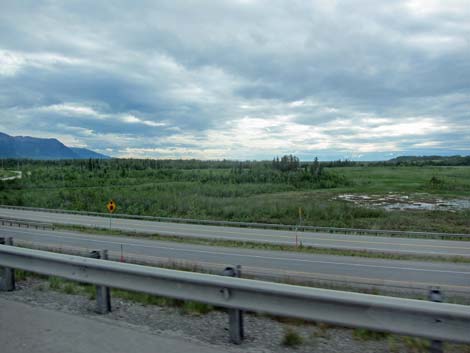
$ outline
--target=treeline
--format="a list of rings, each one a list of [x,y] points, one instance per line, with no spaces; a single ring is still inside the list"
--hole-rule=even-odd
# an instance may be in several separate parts
[[[342,160],[326,162],[320,162],[316,156],[313,161],[301,161],[297,156],[291,155],[285,155],[280,158],[276,157],[271,161],[251,161],[223,160],[169,159],[94,159],[72,160],[42,160],[20,159],[0,159],[1,163],[0,168],[11,169],[20,169],[30,167],[68,167],[72,166],[81,170],[87,170],[91,171],[95,170],[106,169],[114,170],[119,169],[138,170],[155,169],[180,169],[184,170],[203,169],[226,169],[239,168],[248,169],[260,167],[270,167],[282,171],[294,171],[302,167],[313,165],[320,165],[324,167],[350,166],[356,163],[348,160]]]
[[[280,158],[276,157],[271,161],[255,161],[217,160],[177,159],[96,159],[72,160],[40,160],[18,159],[0,159],[0,168],[21,170],[22,168],[41,167],[51,168],[60,167],[74,167],[83,171],[110,170],[149,170],[165,169],[186,170],[233,169],[237,168],[248,169],[266,168],[270,166],[274,169],[284,172],[297,171],[306,167],[322,168],[345,167],[378,166],[470,166],[470,156],[402,156],[384,161],[354,161],[347,159],[319,162],[317,157],[312,161],[302,161],[294,155],[285,155]]]
[[[470,156],[464,156],[457,155],[453,156],[401,156],[387,161],[387,165],[408,166],[470,166]]]
[[[169,159],[128,159],[124,158],[120,159],[115,158],[111,159],[104,159],[60,160],[41,160],[19,159],[1,159],[2,167],[10,169],[30,166],[31,167],[37,166],[50,167],[62,167],[73,166],[83,170],[97,170],[105,168],[114,170],[117,169],[142,170],[149,169],[184,169],[188,170],[193,169],[227,169],[235,166],[240,162],[229,160],[216,160],[218,161],[189,159],[190,160],[179,159],[175,160]],[[260,163],[247,161],[245,164]]]
[[[342,175],[335,173],[326,171],[316,157],[313,162],[305,163],[301,163],[297,156],[291,155],[286,155],[280,158],[276,156],[271,163],[261,163],[253,164],[247,167],[240,163],[237,167],[231,170],[230,177],[237,183],[283,183],[290,184],[301,187],[301,186],[314,185],[321,188],[328,188],[349,185],[349,181]]]
[[[385,161],[353,161],[346,159],[333,161],[321,162],[321,165],[325,167],[361,167],[368,166],[372,167],[395,166],[470,166],[470,156],[401,156]]]
[[[331,188],[350,184],[344,176],[326,170],[316,157],[312,162],[300,162],[298,157],[291,155],[286,155],[281,158],[277,157],[270,161],[227,161],[172,160],[122,159],[105,160],[99,159],[77,160],[45,161],[21,160],[23,161],[8,160],[5,164],[9,165],[13,164],[13,168],[23,170],[23,178],[7,184],[3,183],[2,188],[16,189],[27,188],[44,188],[63,187],[84,188],[106,186],[120,186],[139,185],[143,183],[166,182],[186,182],[228,184],[244,184],[248,183],[265,184],[287,184],[299,188]]]
[[[470,166],[470,156],[463,156],[458,155],[454,156],[402,156],[384,161],[352,161],[347,159],[328,162],[322,162],[322,165],[326,167],[360,167],[369,166],[373,167],[402,166]]]

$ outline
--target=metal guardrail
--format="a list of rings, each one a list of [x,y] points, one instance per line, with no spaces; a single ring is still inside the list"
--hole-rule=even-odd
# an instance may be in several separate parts
[[[6,218],[0,217],[0,225],[3,226],[15,226],[15,225],[20,228],[23,226],[27,228],[44,229],[52,229],[54,228],[52,224],[48,223],[31,221],[18,219]]]
[[[423,232],[411,231],[384,230],[376,229],[348,228],[333,227],[288,225],[284,224],[261,223],[209,220],[203,220],[183,218],[162,217],[152,216],[144,216],[125,214],[113,214],[113,218],[118,218],[144,220],[163,222],[180,223],[207,225],[236,227],[255,228],[281,230],[291,230],[336,233],[351,234],[383,235],[392,236],[400,236],[434,238],[451,238],[470,239],[470,234],[458,233]],[[59,209],[38,208],[6,205],[0,205],[0,208],[15,209],[29,211],[36,211],[56,213],[84,215],[92,216],[109,217],[107,213],[84,211],[63,210]]]
[[[164,269],[47,252],[4,245],[0,245],[0,266],[18,269],[56,276],[82,282],[186,300],[192,300],[206,303],[225,308],[268,313],[273,315],[286,316],[350,327],[359,327],[379,331],[453,342],[470,343],[470,306],[389,297],[305,287],[205,274]]]

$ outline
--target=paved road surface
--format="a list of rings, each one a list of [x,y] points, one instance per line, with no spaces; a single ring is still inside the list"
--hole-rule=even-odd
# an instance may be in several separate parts
[[[203,343],[189,342],[180,339],[165,337],[139,331],[133,327],[121,325],[117,322],[103,318],[95,319],[30,306],[26,304],[0,298],[0,349],[2,353],[104,353],[130,352],[149,353],[221,353],[220,347],[212,347]]]
[[[297,235],[302,244],[316,247],[375,251],[392,253],[470,257],[470,241],[451,241],[423,239],[344,235],[327,233],[299,232],[261,229],[226,227],[149,221],[115,218],[112,222],[112,228],[143,233],[158,233],[164,235],[175,235],[189,237],[210,238],[278,244],[287,244],[294,245]],[[109,219],[104,217],[76,215],[0,208],[0,217],[6,217],[51,223],[70,224],[105,228],[109,227]]]
[[[470,265],[438,262],[401,261],[369,258],[308,254],[295,252],[265,251],[250,249],[217,247],[112,236],[102,236],[60,231],[23,229],[4,227],[0,227],[0,236],[13,236],[16,242],[21,241],[59,249],[80,249],[86,251],[97,249],[108,249],[114,258],[119,258],[122,244],[125,258],[152,263],[181,263],[191,265],[196,264],[205,268],[221,270],[227,265],[241,264],[245,274],[268,278],[290,278],[306,281],[318,282],[322,280],[339,284],[373,286],[386,286],[402,292],[414,288],[425,289],[431,286],[439,286],[445,291],[470,294]]]

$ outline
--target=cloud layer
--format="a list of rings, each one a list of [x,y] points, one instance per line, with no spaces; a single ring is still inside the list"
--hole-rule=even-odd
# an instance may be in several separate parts
[[[10,134],[58,138],[68,145],[86,147],[118,157],[233,159],[263,159],[286,153],[295,153],[303,159],[323,158],[381,159],[400,154],[470,154],[470,4],[467,0],[357,1],[353,2],[321,1],[202,1],[127,2],[66,1],[5,2],[0,13],[0,130]]]

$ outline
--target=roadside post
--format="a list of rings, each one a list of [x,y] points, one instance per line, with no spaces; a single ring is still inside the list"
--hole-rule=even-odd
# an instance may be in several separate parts
[[[120,262],[125,262],[124,254],[123,251],[123,244],[120,244]]]
[[[437,302],[440,303],[443,301],[443,297],[442,292],[438,289],[440,288],[431,288],[429,291],[428,295],[428,299],[433,302]],[[429,352],[432,353],[443,353],[443,342],[439,340],[432,340],[431,343]],[[436,320],[436,322],[440,322],[440,320]]]
[[[298,209],[299,217],[299,221],[298,225],[295,229],[295,246],[298,247],[299,245],[299,239],[298,234],[299,230],[302,226],[302,209],[300,206]],[[301,242],[300,243],[301,245]]]
[[[236,309],[228,309],[229,321],[229,331],[230,341],[235,344],[241,344],[244,338],[243,312],[242,310]],[[241,265],[237,265],[236,267],[226,267],[222,274],[226,276],[241,278]],[[228,290],[224,289],[220,292],[222,292],[226,299],[229,300],[231,294]]]
[[[3,291],[14,291],[15,289],[15,272],[14,268],[4,267],[2,276],[0,278],[0,290]],[[6,238],[0,237],[0,244],[13,246],[13,239],[12,237],[8,237]]]
[[[95,313],[104,314],[111,312],[110,288],[105,286],[96,285],[96,300],[97,300]],[[108,260],[108,250],[100,250],[102,251],[95,250],[90,253],[90,257],[97,259]]]

